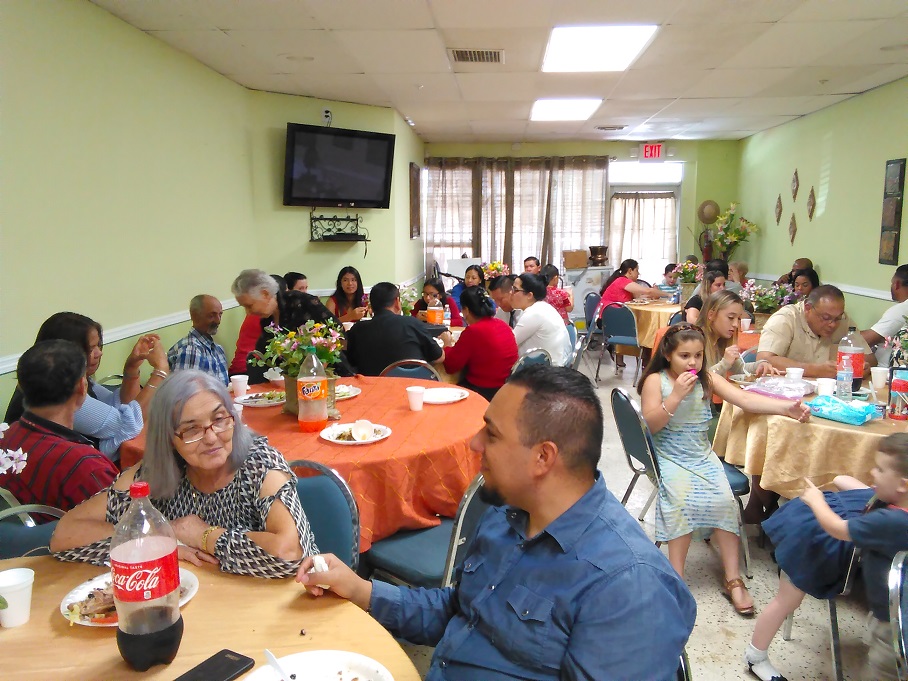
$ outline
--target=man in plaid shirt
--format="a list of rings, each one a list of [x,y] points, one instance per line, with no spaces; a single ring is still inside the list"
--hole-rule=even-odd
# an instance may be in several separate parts
[[[225,385],[229,383],[228,372],[228,364],[224,349],[214,341],[213,337],[217,332],[222,316],[222,306],[218,299],[212,296],[201,294],[191,299],[189,311],[193,326],[188,335],[173,345],[168,352],[168,361],[171,371],[177,371],[185,369],[196,369],[212,375],[222,381]]]
[[[27,455],[27,463],[21,473],[9,472],[0,475],[0,486],[8,490],[23,504],[44,504],[68,510],[111,485],[119,473],[115,465],[92,446],[90,442],[72,429],[74,415],[86,398],[88,386],[85,375],[87,359],[83,350],[74,343],[64,340],[51,340],[37,343],[23,354],[18,363],[17,372],[19,385],[24,395],[26,409],[21,418],[10,426],[0,441],[0,447],[9,450],[22,449]]]

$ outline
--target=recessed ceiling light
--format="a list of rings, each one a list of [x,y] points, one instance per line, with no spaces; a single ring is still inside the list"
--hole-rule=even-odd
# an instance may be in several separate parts
[[[636,26],[592,26],[558,27],[553,29],[547,46],[542,69],[543,72],[594,72],[625,71],[644,49],[652,38],[658,27],[654,25],[638,25]]]
[[[580,121],[589,119],[602,103],[602,99],[540,99],[535,102],[531,110],[530,121]]]

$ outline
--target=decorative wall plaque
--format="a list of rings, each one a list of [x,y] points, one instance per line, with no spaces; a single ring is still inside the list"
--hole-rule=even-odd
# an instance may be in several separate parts
[[[792,177],[791,184],[792,200],[796,201],[798,193],[799,187],[799,178],[797,168],[795,170]]]
[[[903,208],[906,159],[894,159],[887,161],[884,182],[884,191],[881,221],[881,232],[879,258],[879,264],[899,265],[899,250],[902,210]]]
[[[811,187],[809,195],[807,201],[807,212],[809,220],[812,221],[815,212],[816,206],[816,196],[815,192],[814,187]]]
[[[789,232],[790,240],[791,244],[793,245],[796,236],[797,230],[797,226],[795,214],[793,213],[790,220],[788,232]]]
[[[780,223],[783,210],[783,207],[781,198],[781,194],[778,194],[777,201],[775,207],[775,215],[777,227]]]
[[[410,239],[419,238],[421,231],[421,226],[420,211],[421,207],[420,186],[420,166],[415,163],[409,163],[409,170],[410,192]]]

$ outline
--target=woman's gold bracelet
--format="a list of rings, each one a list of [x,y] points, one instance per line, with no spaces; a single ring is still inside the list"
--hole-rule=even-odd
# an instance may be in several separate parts
[[[202,550],[207,553],[211,553],[208,548],[208,538],[211,533],[219,528],[216,526],[210,526],[202,533]]]

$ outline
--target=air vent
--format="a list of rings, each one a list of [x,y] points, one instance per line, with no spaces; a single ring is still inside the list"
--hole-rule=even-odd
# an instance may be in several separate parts
[[[503,50],[473,49],[451,49],[449,52],[454,63],[483,64],[503,64],[505,61]]]
[[[606,132],[619,131],[623,130],[628,126],[622,125],[605,125],[603,126],[596,126],[596,129],[600,131]]]

